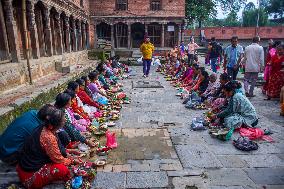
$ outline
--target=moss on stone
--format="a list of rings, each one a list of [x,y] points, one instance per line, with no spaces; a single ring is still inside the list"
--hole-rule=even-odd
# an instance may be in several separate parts
[[[65,90],[69,81],[73,81],[85,74],[89,73],[89,72],[93,69],[89,68],[69,79],[66,83],[60,84],[53,88],[49,89],[49,91],[45,92],[44,92],[40,94],[34,98],[26,102],[19,106],[16,105],[13,110],[10,111],[2,115],[0,115],[0,134],[4,132],[4,131],[11,122],[16,118],[21,115],[25,112],[31,109],[38,109],[44,105],[44,104],[51,103],[55,100],[56,95]]]

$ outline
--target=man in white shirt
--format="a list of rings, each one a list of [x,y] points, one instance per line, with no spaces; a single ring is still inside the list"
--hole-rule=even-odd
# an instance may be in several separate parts
[[[248,97],[253,97],[255,96],[253,93],[256,82],[258,78],[258,73],[263,71],[264,65],[264,52],[263,47],[259,45],[260,38],[258,37],[254,37],[253,39],[253,43],[245,48],[245,67],[244,86],[247,98]],[[250,84],[250,89],[249,87]]]
[[[190,44],[189,42],[187,49],[188,47],[188,60],[189,64],[192,64],[197,47],[198,48],[200,47],[194,42],[194,38],[192,36],[190,39]]]

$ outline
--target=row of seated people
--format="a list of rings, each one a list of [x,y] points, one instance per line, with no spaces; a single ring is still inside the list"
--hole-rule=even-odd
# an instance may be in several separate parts
[[[196,60],[190,65],[183,60],[175,57],[169,57],[165,63],[158,67],[157,72],[160,72],[165,75],[166,80],[171,81],[171,84],[175,86],[178,91],[177,95],[182,99],[186,107],[193,107],[188,104],[196,103],[198,108],[205,109],[210,109],[212,125],[216,125],[228,128],[238,128],[242,126],[247,126],[252,127],[257,125],[258,121],[258,117],[255,108],[249,100],[244,94],[241,83],[231,79],[227,73],[223,73],[218,77],[216,73],[209,74]]]
[[[56,96],[54,105],[48,104],[44,105],[40,110],[31,110],[24,113],[11,123],[0,137],[0,159],[5,163],[16,166],[19,178],[25,188],[40,188],[54,181],[66,181],[71,178],[70,165],[77,165],[83,163],[77,155],[79,155],[78,150],[73,148],[78,142],[83,143],[92,148],[97,147],[98,143],[91,135],[91,129],[92,123],[102,117],[102,112],[105,108],[106,104],[100,102],[109,100],[111,96],[117,92],[122,90],[122,85],[116,81],[123,76],[128,69],[126,66],[118,63],[113,63],[114,59],[110,59],[108,62],[100,63],[95,70],[89,73],[88,76],[83,76],[75,81],[69,82],[66,90]]]

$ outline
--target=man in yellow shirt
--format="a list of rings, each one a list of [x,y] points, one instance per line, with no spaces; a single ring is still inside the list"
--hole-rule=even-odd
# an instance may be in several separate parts
[[[142,52],[143,58],[143,73],[144,73],[143,77],[148,77],[150,70],[150,68],[152,60],[152,55],[154,51],[154,45],[150,42],[150,38],[148,37],[146,37],[144,42],[143,43],[140,47],[140,51]]]

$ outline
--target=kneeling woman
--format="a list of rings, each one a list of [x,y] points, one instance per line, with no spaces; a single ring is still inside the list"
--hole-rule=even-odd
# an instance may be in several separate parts
[[[34,131],[31,137],[26,140],[20,155],[19,163],[16,169],[21,182],[27,188],[41,188],[46,185],[54,181],[67,181],[70,177],[70,172],[67,167],[69,165],[76,162],[68,158],[62,157],[62,149],[58,147],[61,146],[58,142],[56,131],[62,127],[65,123],[64,112],[56,109],[48,115],[47,120],[44,124]]]
[[[244,125],[244,126],[253,127],[257,125],[258,121],[257,115],[256,111],[254,107],[250,102],[244,95],[240,93],[236,93],[236,87],[235,83],[231,82],[230,82],[224,86],[223,91],[226,96],[227,99],[229,99],[229,103],[227,107],[222,111],[214,116],[213,115],[213,119],[217,117],[218,118],[224,119],[224,126],[228,128],[238,128]]]

